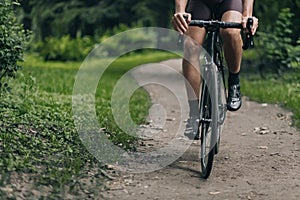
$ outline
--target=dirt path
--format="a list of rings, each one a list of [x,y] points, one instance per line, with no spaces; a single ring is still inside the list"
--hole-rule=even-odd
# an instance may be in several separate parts
[[[292,200],[300,199],[300,132],[289,126],[291,113],[282,109],[276,105],[260,104],[244,99],[244,104],[240,111],[232,113],[228,113],[221,139],[220,153],[216,156],[212,173],[208,180],[201,179],[199,175],[200,166],[197,160],[198,146],[194,144],[178,159],[170,165],[154,172],[134,174],[118,172],[115,180],[108,181],[106,185],[108,189],[103,195],[104,199],[127,200],[135,199],[142,200],[150,199],[175,200],[187,199],[191,200],[208,199],[221,200],[248,199],[279,200],[283,199]],[[140,151],[150,151],[166,144],[178,129],[180,111],[178,102],[172,93],[164,87],[154,85],[150,85],[145,88],[149,91],[154,104],[150,112],[150,125],[142,127],[152,134],[152,138],[141,143]],[[184,96],[184,86],[182,81],[177,81],[172,74],[148,74],[144,71],[147,76],[163,76],[172,82]],[[180,72],[180,62],[176,60],[170,60],[162,63],[171,66]]]

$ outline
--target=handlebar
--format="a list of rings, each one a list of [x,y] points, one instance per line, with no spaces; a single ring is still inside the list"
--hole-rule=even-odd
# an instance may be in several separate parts
[[[243,27],[241,23],[231,22],[220,21],[212,20],[208,21],[202,20],[190,20],[192,21],[188,24],[191,26],[196,26],[203,27],[209,30],[216,30],[220,28],[226,29],[227,28],[234,28],[243,29]],[[251,31],[253,24],[253,20],[252,18],[248,18],[246,26],[247,30],[244,41],[243,42],[243,49],[246,50],[246,49],[254,47],[253,36]]]
[[[208,28],[237,28],[241,29],[243,28],[241,23],[230,22],[218,21],[213,20],[209,21],[199,20],[190,20],[192,21],[188,24],[191,26],[196,26]]]

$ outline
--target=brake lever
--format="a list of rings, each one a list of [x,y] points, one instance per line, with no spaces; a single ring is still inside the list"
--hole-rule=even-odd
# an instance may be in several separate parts
[[[248,18],[246,26],[247,30],[247,31],[244,42],[243,47],[244,51],[245,50],[249,48],[253,48],[254,46],[253,35],[251,30],[253,26],[253,18]]]

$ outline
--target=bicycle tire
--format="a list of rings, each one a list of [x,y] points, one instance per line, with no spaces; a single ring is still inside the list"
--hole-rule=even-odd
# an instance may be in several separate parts
[[[217,87],[218,103],[218,114],[217,135],[217,143],[215,149],[215,154],[218,154],[219,150],[220,142],[220,137],[222,130],[222,126],[224,123],[226,116],[226,112],[227,108],[226,99],[227,99],[225,90],[222,88],[221,88],[223,83],[224,84],[223,87],[225,87],[224,78],[224,71],[217,70],[217,83],[218,89]],[[223,92],[223,97],[222,95]]]
[[[214,156],[216,152],[219,141],[218,122],[218,110],[217,87],[217,81],[214,72],[208,72],[209,76],[206,78],[210,81],[208,85],[203,80],[202,95],[202,101],[200,105],[202,110],[200,118],[200,125],[199,129],[201,138],[200,154],[201,170],[201,174],[202,178],[207,179],[210,175],[212,170],[213,164]]]
[[[220,143],[220,136],[221,130],[219,129],[219,125],[218,127],[218,139],[214,149],[215,155],[219,153]]]

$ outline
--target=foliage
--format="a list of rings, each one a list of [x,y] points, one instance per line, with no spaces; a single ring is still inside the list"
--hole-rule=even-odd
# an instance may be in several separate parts
[[[26,36],[22,26],[17,23],[14,13],[14,6],[19,5],[16,1],[5,0],[0,2],[0,47],[1,45],[0,54],[0,92],[4,89],[9,89],[7,82],[7,78],[14,78],[17,71],[20,67],[18,64],[19,61],[22,61],[24,48],[24,44],[26,39]]]
[[[37,53],[44,58],[45,61],[50,60],[71,61],[82,61],[88,54],[92,49],[94,47],[94,43],[91,37],[87,36],[81,38],[77,37],[78,38],[73,39],[68,35],[67,35],[60,38],[51,37],[47,37],[44,42],[41,41],[31,45],[31,51]]]
[[[166,45],[174,44],[175,48],[178,46],[170,41],[177,41],[177,34],[169,34],[163,35],[158,31],[153,31],[149,29],[145,28],[137,28],[135,29],[124,24],[119,24],[121,25],[115,27],[111,30],[104,33],[103,36],[96,40],[94,40],[89,36],[85,36],[81,38],[78,37],[74,39],[67,35],[60,38],[50,37],[46,38],[44,42],[40,41],[32,44],[30,49],[32,53],[36,53],[42,57],[46,61],[52,60],[59,61],[83,61],[84,59],[99,42],[105,51],[105,56],[118,56],[127,51],[133,49],[142,49],[158,47]],[[117,34],[122,33],[122,36]]]
[[[276,20],[272,29],[267,32],[260,32],[259,34],[258,47],[260,51],[262,63],[263,67],[273,67],[277,72],[281,73],[281,71],[293,67],[299,67],[300,57],[300,49],[299,45],[293,45],[292,40],[292,21],[293,13],[291,13],[289,8],[283,8],[279,14],[277,20]],[[298,42],[300,45],[300,38]]]
[[[46,0],[42,1],[38,0],[21,0],[22,8],[22,13],[20,17],[23,21],[26,27],[34,32],[35,41],[43,40],[47,37],[61,37],[65,35],[69,35],[73,38],[80,37],[87,35],[92,36],[100,36],[107,31],[120,24],[124,24],[130,26],[137,23],[142,22],[144,26],[155,26],[159,25],[165,27],[169,25],[169,14],[175,3],[171,0],[166,0],[162,1],[158,0],[154,0],[150,1],[146,0],[117,0],[112,3],[111,0],[100,0],[102,1],[91,0],[87,1],[83,0],[72,0],[68,1],[56,0]],[[155,9],[156,14],[152,14]]]
[[[274,29],[275,24],[274,21],[278,16],[279,11],[283,8],[290,8],[290,12],[295,16],[291,18],[292,27],[291,25],[290,29],[293,31],[290,35],[292,39],[293,44],[295,45],[297,40],[300,36],[300,26],[297,25],[300,24],[300,0],[291,0],[281,1],[265,0],[261,0],[259,1],[255,1],[255,4],[254,13],[259,19],[259,31],[268,32],[270,33],[271,30]]]

